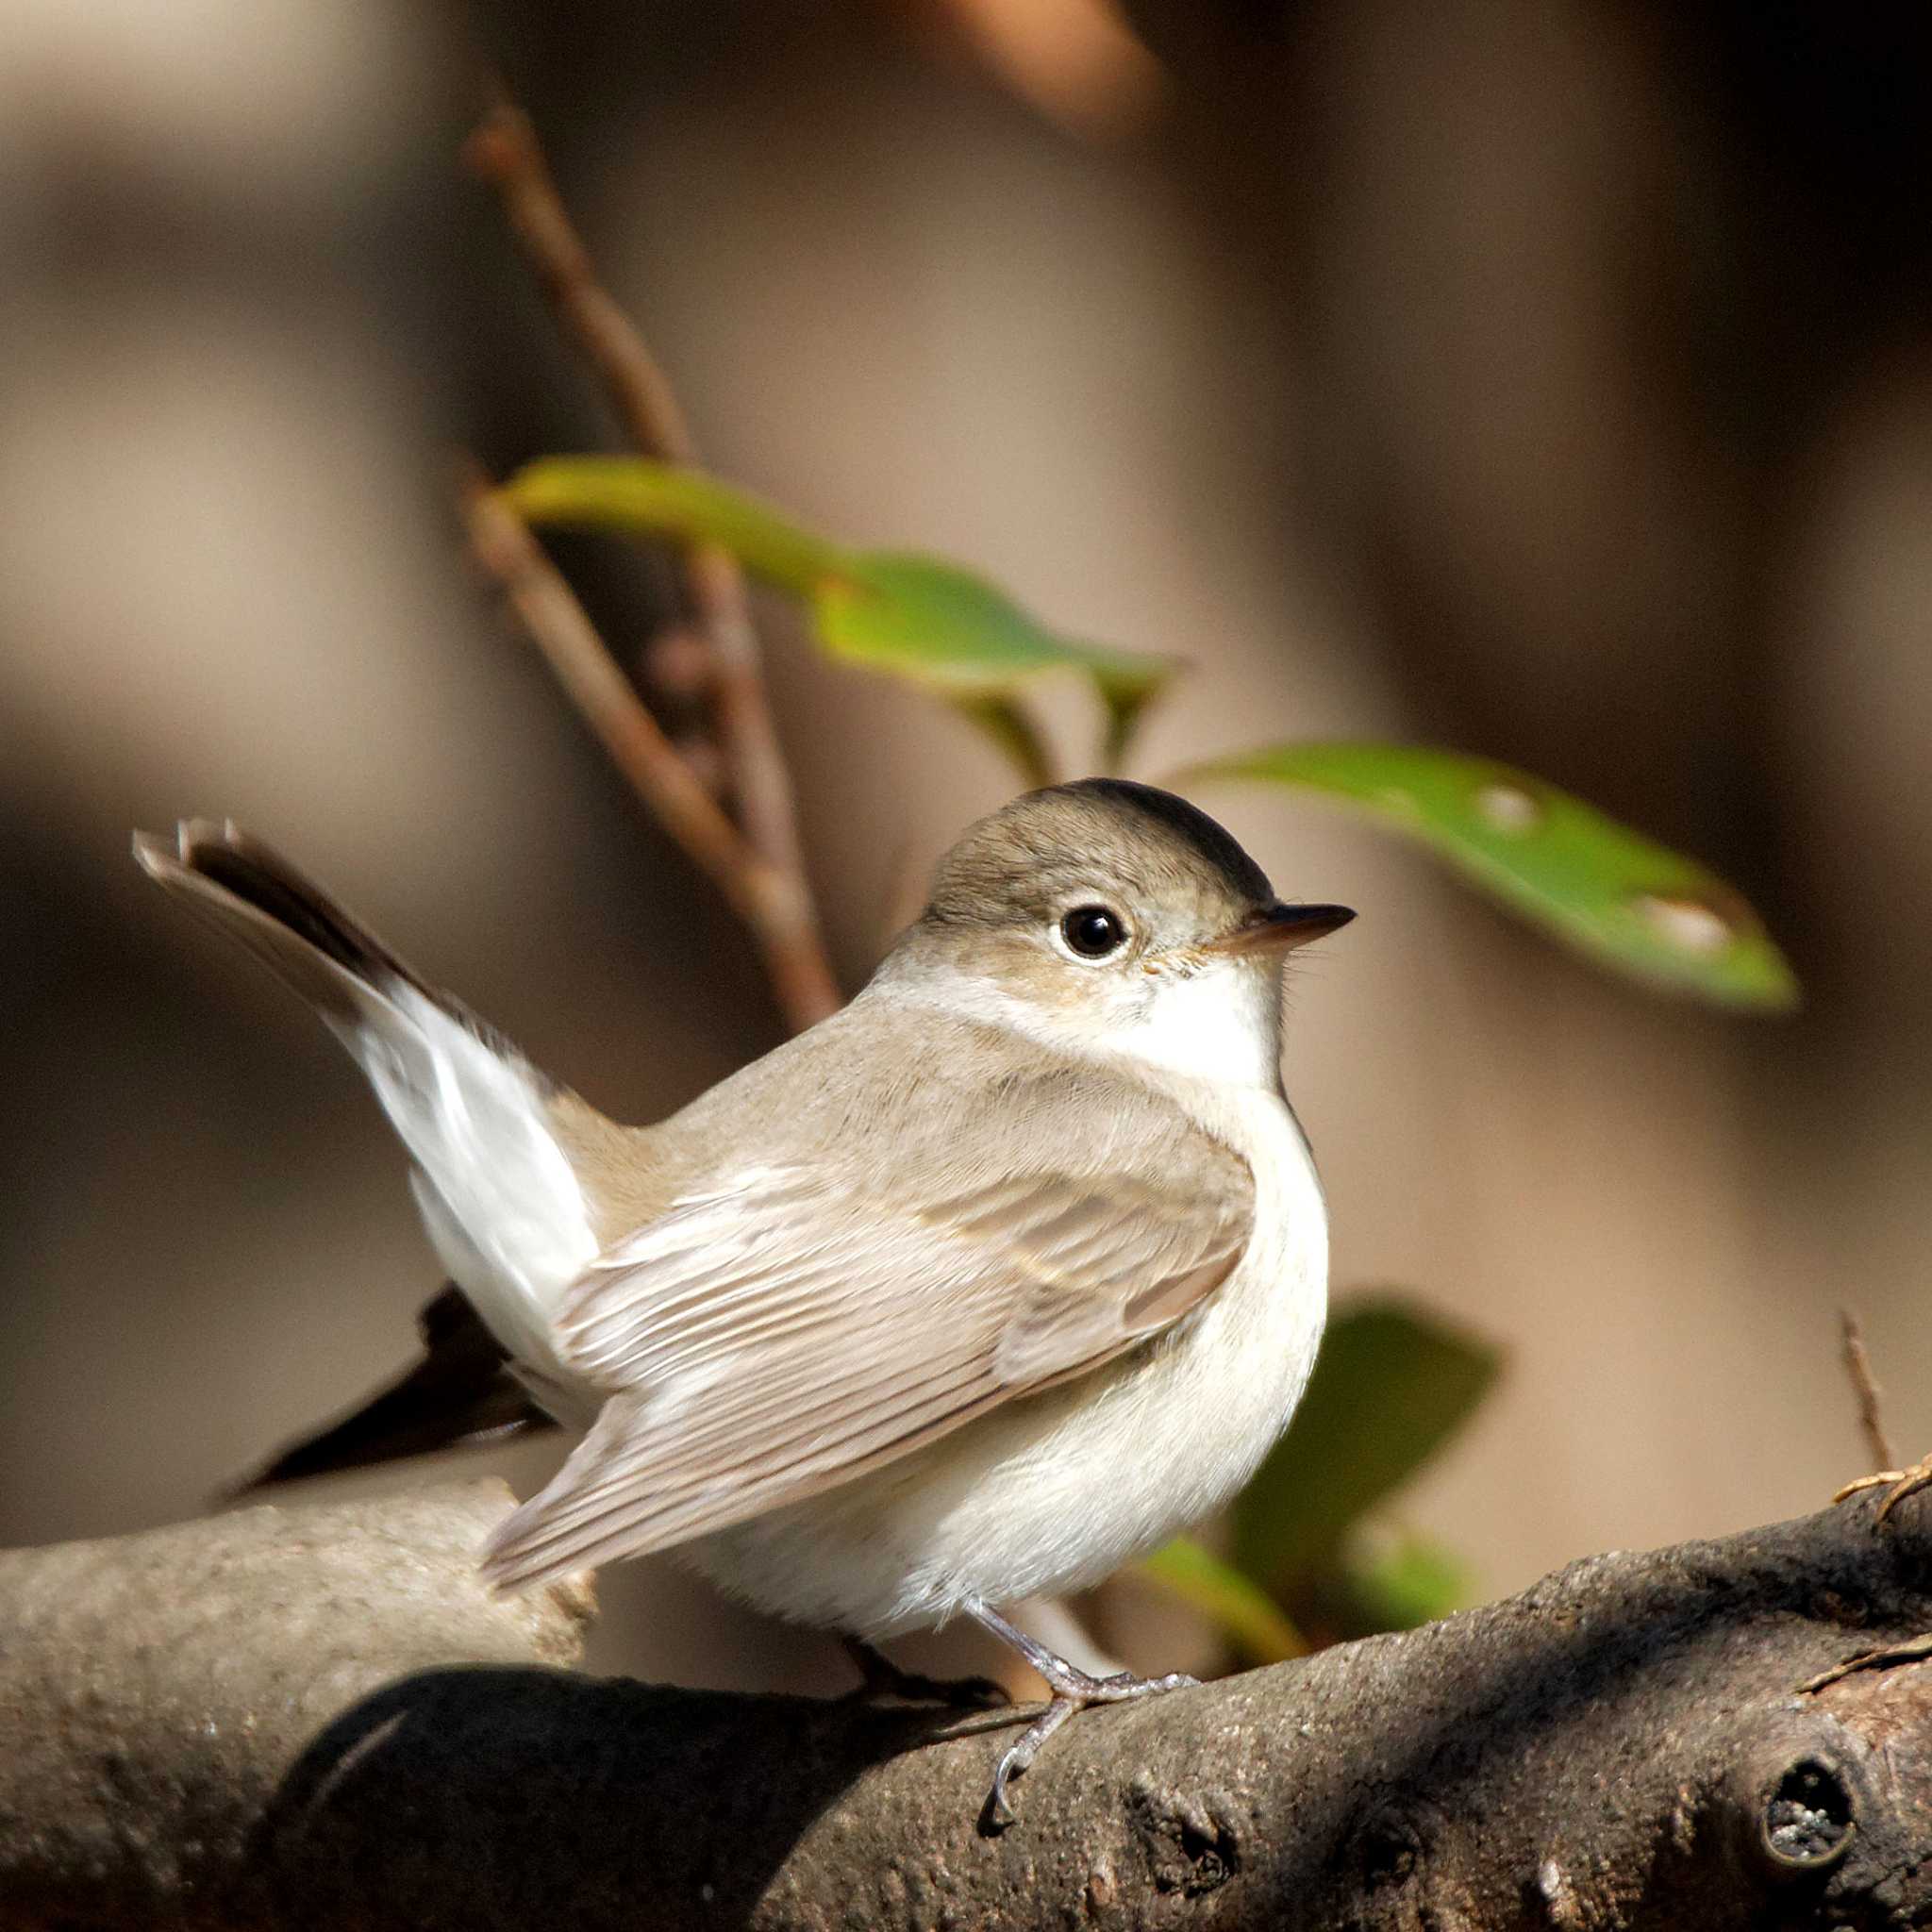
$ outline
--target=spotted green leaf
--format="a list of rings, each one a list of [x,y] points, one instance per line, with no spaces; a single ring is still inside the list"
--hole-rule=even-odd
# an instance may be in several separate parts
[[[1030,782],[1045,782],[1050,762],[1038,732],[1016,702],[1023,688],[1041,675],[1072,672],[1087,677],[1108,709],[1109,762],[1122,754],[1142,709],[1176,670],[1174,660],[1083,643],[1052,631],[984,578],[942,559],[911,554],[851,549],[805,529],[776,508],[701,473],[639,458],[585,457],[545,458],[525,468],[503,488],[506,498],[531,523],[598,528],[716,544],[731,552],[746,570],[803,601],[825,651],[858,666],[911,682],[948,700],[993,738]]]
[[[1660,987],[1739,1008],[1772,1009],[1793,1007],[1799,991],[1789,965],[1744,898],[1711,873],[1537,777],[1491,760],[1436,749],[1365,743],[1313,743],[1274,747],[1212,761],[1183,774],[1184,783],[1243,779],[1291,787],[1342,804],[1431,849],[1504,903],[1604,964]]]
[[[1250,1577],[1271,1584],[1329,1558],[1350,1528],[1406,1480],[1462,1426],[1491,1386],[1501,1361],[1489,1344],[1402,1301],[1386,1298],[1355,1303],[1331,1320],[1309,1384],[1288,1429],[1237,1501],[1234,1519],[1237,1566]]]
[[[1260,1665],[1306,1655],[1309,1647],[1286,1613],[1252,1580],[1191,1539],[1180,1537],[1158,1550],[1136,1565],[1139,1574],[1212,1621],[1246,1662]]]

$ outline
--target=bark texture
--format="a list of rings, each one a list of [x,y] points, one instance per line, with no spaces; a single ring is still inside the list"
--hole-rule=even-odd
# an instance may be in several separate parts
[[[1932,1501],[1912,1501],[1881,1531],[1870,1500],[1720,1541],[1589,1558],[1514,1599],[1420,1630],[1074,1721],[1016,1789],[1017,1824],[989,1839],[975,1822],[1004,1728],[931,1712],[679,1690],[572,1674],[588,1591],[501,1604],[475,1584],[473,1555],[509,1500],[496,1484],[341,1506],[259,1508],[144,1536],[0,1556],[0,1922],[18,1927],[717,1927],[1163,1926],[1357,1928],[1924,1926],[1932,1915]],[[1814,1679],[1871,1652],[1879,1659],[1812,1689]]]

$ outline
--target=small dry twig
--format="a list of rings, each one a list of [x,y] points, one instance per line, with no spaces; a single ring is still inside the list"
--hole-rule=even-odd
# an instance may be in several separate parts
[[[512,235],[558,319],[604,386],[630,441],[641,451],[669,460],[691,461],[694,445],[667,376],[632,322],[598,280],[586,249],[561,200],[527,113],[505,97],[491,107],[465,143],[463,158],[470,170],[497,192]]]
[[[661,754],[682,763],[632,691],[629,708],[608,688],[611,678],[630,686],[580,606],[541,645],[555,666],[559,641],[578,672],[566,685],[648,804],[662,816],[674,791],[681,803],[666,826],[725,885],[733,903],[757,928],[787,1021],[796,1031],[837,1009],[843,1001],[830,966],[806,872],[790,775],[772,719],[745,582],[733,558],[717,545],[698,544],[686,554],[686,576],[693,612],[709,655],[712,719],[741,828],[730,883],[720,871],[714,825],[699,834],[680,784],[666,779]],[[602,383],[631,441],[645,455],[680,463],[696,462],[697,449],[669,380],[636,326],[598,279],[556,187],[528,116],[507,98],[489,110],[465,147],[467,164],[498,193],[512,233],[560,325]],[[477,545],[485,564],[537,546],[520,519],[505,510],[491,541]],[[641,782],[637,746],[644,737],[636,719],[617,720],[634,707],[658,741],[645,759],[655,781]],[[535,602],[557,621],[558,580]],[[529,626],[529,597],[511,592],[512,601]],[[744,910],[748,899],[764,907],[761,924]],[[532,591],[531,558],[514,558]],[[758,876],[740,877],[747,855],[757,862]],[[592,716],[584,692],[593,686],[601,712]],[[632,748],[628,758],[617,753],[612,729]],[[475,500],[468,507],[474,541],[478,528]],[[592,654],[608,666],[590,673]]]
[[[1857,1399],[1858,1421],[1874,1470],[1891,1472],[1896,1466],[1881,1418],[1882,1391],[1876,1384],[1857,1318],[1849,1307],[1840,1308],[1843,1361]]]

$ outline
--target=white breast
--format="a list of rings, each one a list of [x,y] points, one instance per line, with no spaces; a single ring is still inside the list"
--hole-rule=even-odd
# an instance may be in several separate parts
[[[1310,1373],[1326,1310],[1326,1216],[1307,1142],[1284,1099],[1257,1087],[1187,1082],[1176,1097],[1249,1161],[1256,1180],[1256,1228],[1238,1269],[1203,1308],[1141,1355],[1083,1380],[1006,1407],[880,1472],[691,1545],[685,1554],[719,1582],[778,1614],[878,1638],[943,1623],[974,1595],[996,1605],[1089,1586],[1220,1507],[1241,1488],[1285,1425]]]

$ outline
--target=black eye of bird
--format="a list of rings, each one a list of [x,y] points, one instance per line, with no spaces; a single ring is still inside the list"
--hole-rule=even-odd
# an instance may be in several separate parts
[[[1127,939],[1126,924],[1118,915],[1104,906],[1089,905],[1074,908],[1064,915],[1060,923],[1061,935],[1072,951],[1083,958],[1099,959],[1118,950]]]

